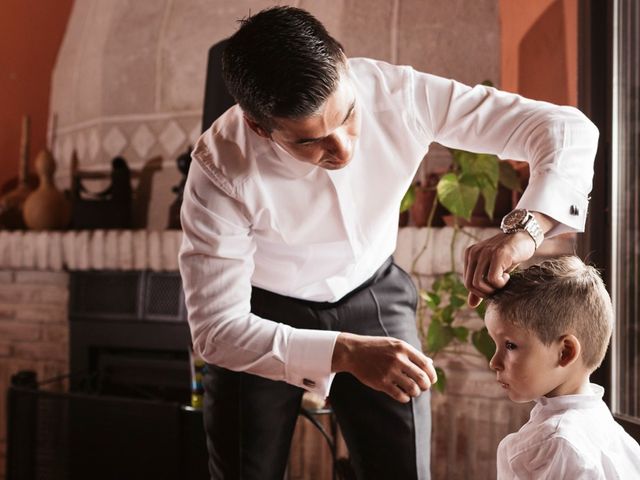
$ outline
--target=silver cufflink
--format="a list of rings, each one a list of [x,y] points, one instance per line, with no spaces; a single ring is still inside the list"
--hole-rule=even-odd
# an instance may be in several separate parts
[[[570,210],[570,214],[575,216],[579,215],[579,210],[577,206],[575,205],[571,205]]]

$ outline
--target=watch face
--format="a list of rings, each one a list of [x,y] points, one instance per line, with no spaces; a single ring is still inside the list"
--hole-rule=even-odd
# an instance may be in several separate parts
[[[516,209],[505,216],[503,220],[503,227],[507,229],[515,228],[522,225],[527,216],[527,211],[524,209]]]

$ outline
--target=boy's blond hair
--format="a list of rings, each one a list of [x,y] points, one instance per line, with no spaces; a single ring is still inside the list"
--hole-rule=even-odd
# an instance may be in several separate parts
[[[547,260],[520,271],[513,272],[506,286],[487,298],[487,307],[493,306],[504,319],[535,333],[545,345],[549,345],[565,334],[574,334],[582,346],[582,357],[584,365],[593,371],[598,367],[604,358],[611,334],[613,322],[613,311],[610,297],[598,272],[594,267],[587,265],[576,256],[568,255]]]

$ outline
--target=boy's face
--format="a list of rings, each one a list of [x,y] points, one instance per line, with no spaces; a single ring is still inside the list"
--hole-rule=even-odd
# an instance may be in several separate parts
[[[516,402],[528,402],[542,396],[555,396],[555,391],[563,382],[565,373],[559,364],[562,352],[561,341],[556,342],[548,346],[543,344],[534,333],[503,319],[495,307],[491,306],[486,310],[485,321],[489,334],[496,344],[496,351],[490,362],[490,366],[496,373],[498,382],[505,388],[510,399]]]

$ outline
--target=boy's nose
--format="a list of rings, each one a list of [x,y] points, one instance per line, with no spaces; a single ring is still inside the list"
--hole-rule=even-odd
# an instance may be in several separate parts
[[[489,363],[490,368],[496,371],[499,371],[503,369],[502,363],[499,358],[498,353],[497,351],[495,352]]]

